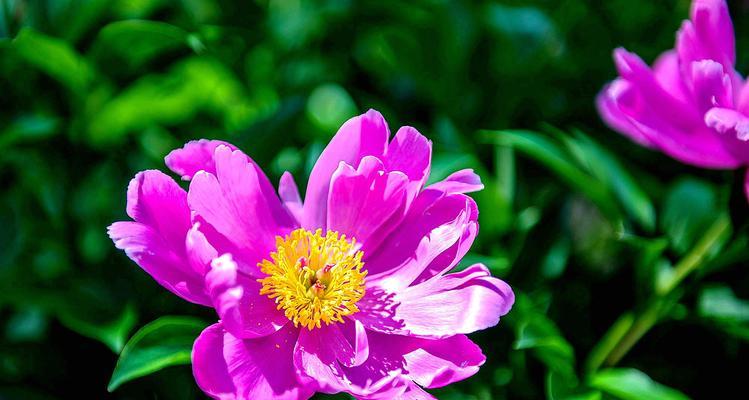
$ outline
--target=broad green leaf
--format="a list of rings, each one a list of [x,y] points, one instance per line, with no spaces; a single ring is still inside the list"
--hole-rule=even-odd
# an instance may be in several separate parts
[[[661,222],[662,228],[671,241],[673,248],[681,254],[689,250],[695,242],[714,220],[717,213],[716,194],[714,188],[706,182],[690,178],[685,178],[680,180],[671,187],[666,196],[661,213],[662,217]]]
[[[30,114],[20,116],[16,118],[5,128],[0,133],[0,148],[19,142],[28,141],[36,141],[48,138],[60,132],[60,120],[53,116],[42,114]]]
[[[47,36],[28,28],[23,28],[13,42],[13,46],[19,55],[29,63],[52,77],[73,91],[80,94],[87,88],[94,78],[95,72],[91,65],[66,42],[59,39]]]
[[[191,360],[191,354],[193,343],[202,330],[207,326],[201,319],[190,317],[164,316],[144,326],[134,334],[124,347],[117,362],[108,386],[110,392],[115,390],[125,382],[150,374],[170,366],[189,364]]]
[[[189,33],[182,29],[166,23],[146,20],[126,20],[114,22],[102,28],[97,37],[93,47],[97,57],[105,60],[109,57],[114,57],[113,62],[122,62],[127,63],[129,68],[136,69],[162,53],[181,48],[187,49]]]
[[[684,394],[676,390],[655,382],[648,376],[639,370],[626,368],[612,368],[595,373],[590,379],[589,385],[622,400],[688,400],[689,398]]]

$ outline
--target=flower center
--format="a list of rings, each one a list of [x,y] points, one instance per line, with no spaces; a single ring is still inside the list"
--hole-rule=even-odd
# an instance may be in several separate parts
[[[321,327],[321,321],[329,324],[334,321],[343,322],[343,317],[359,311],[356,304],[365,293],[364,280],[367,272],[361,270],[363,266],[362,257],[364,252],[355,250],[355,239],[350,240],[334,231],[328,231],[323,237],[321,228],[313,233],[301,228],[295,230],[282,239],[279,235],[276,239],[277,250],[269,255],[272,261],[264,260],[259,264],[262,271],[269,276],[258,280],[263,285],[259,293],[275,300],[280,310],[297,326],[301,325],[310,329]]]

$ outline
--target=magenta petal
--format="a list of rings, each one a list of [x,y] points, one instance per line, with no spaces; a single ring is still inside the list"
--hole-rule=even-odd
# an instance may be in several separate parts
[[[211,268],[206,277],[206,285],[213,301],[214,306],[223,324],[224,328],[238,338],[245,339],[257,338],[271,334],[279,330],[289,321],[282,312],[278,310],[275,302],[266,296],[259,294],[261,285],[257,280],[244,275],[237,270],[237,266],[228,253],[211,261]]]
[[[655,147],[654,143],[637,128],[631,121],[629,116],[625,114],[619,106],[620,99],[630,96],[636,96],[633,91],[630,83],[620,78],[604,87],[596,98],[596,107],[603,121],[615,130],[625,135],[635,142],[646,147]]]
[[[694,61],[691,65],[691,76],[694,95],[697,106],[703,113],[713,107],[733,107],[733,93],[730,76],[725,73],[721,64],[711,60]]]
[[[188,203],[195,214],[223,236],[222,241],[226,241],[232,245],[232,249],[220,249],[224,252],[231,252],[244,271],[254,276],[260,276],[258,262],[267,257],[275,247],[275,235],[286,235],[296,225],[293,219],[283,207],[272,186],[260,169],[239,151],[231,151],[228,147],[219,146],[215,153],[217,175],[201,171],[193,177],[188,195]],[[209,240],[213,243],[212,237],[207,235]]]
[[[286,170],[280,179],[278,193],[283,205],[289,213],[295,218],[297,222],[301,221],[303,210],[303,205],[298,188],[291,173]]]
[[[200,271],[193,269],[185,248],[187,234],[190,227],[190,215],[186,200],[186,193],[169,177],[158,171],[149,170],[137,174],[128,187],[128,197],[127,212],[136,222],[117,222],[108,227],[108,232],[116,247],[125,251],[127,255],[164,287],[186,300],[203,305],[210,305],[210,300],[207,296]]]
[[[514,302],[514,292],[505,282],[491,276],[484,265],[476,264],[460,272],[436,276],[417,285],[411,286],[399,293],[393,293],[375,288],[370,289],[360,303],[361,311],[354,316],[362,322],[367,329],[430,338],[443,338],[458,334],[464,334],[496,325],[500,317],[508,312]]]
[[[393,139],[389,144],[385,161],[387,170],[392,171],[399,171],[403,173],[408,177],[409,181],[408,187],[407,206],[410,204],[422,188],[429,176],[431,159],[432,143],[414,128],[406,126],[399,129]]]
[[[376,351],[370,348],[369,356],[363,364],[350,368],[344,366],[338,360],[341,349],[334,343],[330,343],[327,335],[323,334],[317,330],[311,331],[302,329],[300,335],[294,355],[295,365],[307,375],[315,380],[319,386],[318,390],[327,393],[347,392],[359,398],[377,398],[388,399],[395,398],[405,390],[404,383],[401,378],[404,365],[402,354],[395,348],[386,348],[380,340]]]
[[[396,291],[409,285],[426,272],[432,275],[448,270],[458,263],[473,242],[478,230],[478,211],[474,200],[465,195],[459,194],[446,195],[438,190],[426,189],[415,200],[406,217],[397,228],[383,243],[378,251],[371,255],[365,254],[365,260],[368,273],[368,283],[384,287],[392,291]]]
[[[447,194],[458,194],[474,192],[483,190],[484,186],[481,181],[480,177],[475,173],[473,169],[464,169],[453,173],[443,180],[428,186],[428,189],[431,189],[441,191]]]
[[[208,242],[205,236],[200,230],[200,223],[196,222],[190,230],[188,231],[186,239],[186,246],[188,258],[192,269],[197,272],[202,276],[207,272],[211,261],[217,257],[217,252],[213,246]]]
[[[710,127],[723,134],[734,135],[740,140],[745,141],[749,140],[749,118],[738,112],[732,109],[716,107],[709,110],[705,116],[705,123]]]
[[[406,362],[409,377],[422,386],[428,388],[438,388],[467,378],[475,374],[486,359],[479,347],[464,335],[457,335],[444,339],[432,340],[422,339],[417,341],[416,349],[404,355]]]
[[[399,400],[436,400],[436,398],[428,393],[412,382],[410,382],[407,387],[406,391],[399,397]]]
[[[315,392],[308,382],[299,380],[292,361],[292,353],[298,332],[293,327],[280,330],[274,334],[257,339],[239,339],[225,331],[220,322],[205,329],[195,342],[192,356],[193,372],[199,387],[214,399],[234,399],[238,400],[263,399],[277,399],[288,400],[309,399]]]
[[[691,17],[696,33],[700,40],[704,53],[700,54],[703,58],[715,59],[727,67],[732,67],[735,62],[735,42],[733,26],[727,5],[724,0],[694,0],[692,4],[691,13]]]
[[[200,139],[186,143],[182,148],[171,151],[165,158],[165,162],[168,168],[181,176],[183,180],[190,180],[198,171],[203,170],[210,173],[216,173],[214,157],[214,151],[219,145],[224,145],[235,151],[236,147],[226,142],[215,140]]]
[[[302,226],[309,229],[325,228],[325,224],[327,217],[328,194],[332,175],[342,161],[357,167],[363,157],[369,155],[380,158],[385,154],[389,133],[387,125],[381,114],[374,110],[370,110],[366,113],[353,118],[344,123],[320,156],[311,172],[304,202],[304,215]]]
[[[327,226],[329,230],[335,231],[345,234],[363,244],[365,250],[374,249],[391,230],[400,218],[393,219],[401,216],[405,207],[408,181],[407,177],[401,172],[385,172],[382,162],[373,156],[366,156],[362,160],[357,170],[343,162],[332,176],[328,205]]]

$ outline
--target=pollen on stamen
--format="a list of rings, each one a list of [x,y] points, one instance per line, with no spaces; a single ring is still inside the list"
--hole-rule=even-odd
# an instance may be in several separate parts
[[[275,301],[279,310],[297,326],[303,326],[309,329],[320,328],[322,322],[329,324],[336,322],[343,322],[343,317],[359,311],[356,304],[364,295],[366,271],[362,271],[362,252],[356,250],[356,241],[333,231],[326,232],[324,236],[319,228],[315,233],[303,229],[297,229],[285,237],[276,237],[276,251],[270,254],[270,260],[267,259],[258,264],[267,277],[258,280],[262,285],[260,294],[267,296]]]

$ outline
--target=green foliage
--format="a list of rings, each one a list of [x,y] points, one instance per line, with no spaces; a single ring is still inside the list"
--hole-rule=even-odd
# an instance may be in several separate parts
[[[688,11],[688,1],[481,0],[385,2],[377,1],[91,0],[0,0],[0,7],[0,237],[0,399],[107,398],[203,399],[188,365],[191,345],[201,329],[218,319],[212,310],[186,303],[167,292],[112,245],[105,227],[125,218],[126,185],[139,169],[164,169],[163,156],[190,139],[209,138],[229,140],[254,158],[274,183],[289,170],[302,190],[318,154],[343,121],[372,107],[382,111],[394,132],[401,125],[414,125],[434,143],[430,184],[461,168],[474,168],[486,189],[473,195],[480,208],[480,235],[458,269],[479,262],[512,285],[518,296],[516,305],[497,327],[470,335],[488,357],[476,377],[430,392],[442,399],[637,399],[730,398],[743,391],[743,382],[722,371],[743,371],[749,333],[747,265],[749,238],[742,172],[699,170],[640,147],[605,127],[596,113],[593,96],[616,74],[609,53],[619,44],[635,51],[649,62],[673,44],[673,34]],[[735,22],[739,49],[746,48],[749,26]],[[734,22],[749,18],[749,9],[731,5]],[[749,66],[749,53],[738,51],[738,66]],[[131,336],[134,327],[153,321]],[[721,365],[696,370],[695,365]]]
[[[108,391],[113,391],[126,382],[155,372],[170,366],[189,364],[191,360],[192,345],[195,339],[206,326],[205,322],[195,318],[166,316],[158,319],[144,326],[133,335],[122,350],[108,386]]]

